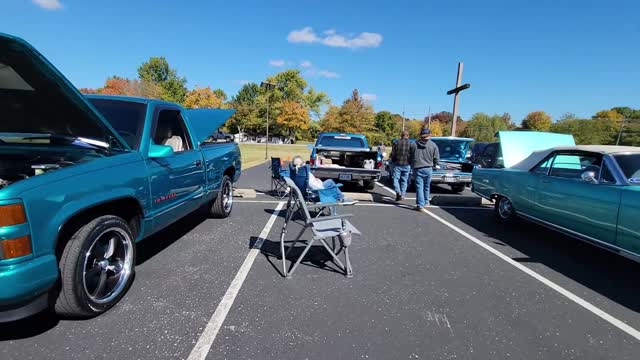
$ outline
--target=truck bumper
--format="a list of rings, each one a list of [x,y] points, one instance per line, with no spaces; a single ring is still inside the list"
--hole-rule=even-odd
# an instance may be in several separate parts
[[[312,172],[316,178],[323,179],[333,179],[341,181],[357,181],[361,180],[372,181],[376,181],[380,179],[380,171],[378,170],[361,169],[347,168],[342,169],[340,168],[312,168]]]
[[[56,257],[52,255],[48,255],[12,265],[0,266],[0,309],[0,322],[14,321],[37,313],[43,310],[47,307],[47,292],[54,284],[58,277],[58,270]]]
[[[470,173],[463,173],[455,172],[451,173],[436,171],[434,171],[432,177],[431,182],[435,184],[442,184],[449,185],[464,184],[466,185],[471,183],[471,179],[472,177]]]

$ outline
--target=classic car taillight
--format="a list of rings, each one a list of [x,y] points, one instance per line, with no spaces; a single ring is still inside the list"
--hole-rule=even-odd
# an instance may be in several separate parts
[[[0,227],[7,226],[22,224],[26,222],[26,217],[23,205],[21,204],[12,204],[0,206]]]
[[[24,236],[15,239],[5,240],[0,240],[0,260],[4,260],[9,259],[30,255],[32,252],[31,244],[31,240],[29,236]]]
[[[383,166],[383,161],[379,160],[381,161],[378,161],[376,165],[377,165],[377,169],[381,169]]]
[[[314,158],[310,158],[309,164],[312,166],[315,165],[315,160]]]

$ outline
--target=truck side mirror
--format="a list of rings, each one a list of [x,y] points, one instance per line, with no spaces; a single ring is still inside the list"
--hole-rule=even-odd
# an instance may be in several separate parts
[[[172,147],[163,145],[151,144],[149,150],[148,156],[153,159],[154,158],[165,158],[173,156],[174,152]]]

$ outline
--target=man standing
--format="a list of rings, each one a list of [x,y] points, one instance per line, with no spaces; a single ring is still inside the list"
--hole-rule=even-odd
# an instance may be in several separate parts
[[[396,193],[396,201],[400,201],[404,198],[408,184],[408,180],[410,172],[411,171],[409,157],[410,143],[408,139],[408,131],[403,131],[400,139],[393,144],[390,159],[393,164],[393,179],[394,189]]]
[[[431,131],[425,127],[420,134],[420,138],[413,144],[411,144],[410,153],[410,158],[415,176],[417,211],[426,212],[425,206],[429,204],[430,188],[433,167],[438,166],[439,156],[439,150],[436,144],[430,140]]]

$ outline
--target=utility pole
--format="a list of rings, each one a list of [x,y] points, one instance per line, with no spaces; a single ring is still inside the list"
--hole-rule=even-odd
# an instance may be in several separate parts
[[[453,116],[452,123],[451,136],[456,136],[456,126],[458,115],[458,109],[459,93],[464,90],[469,88],[470,84],[461,85],[462,80],[463,64],[464,63],[460,62],[458,64],[457,78],[456,83],[456,87],[448,91],[447,94],[448,95],[454,94]]]
[[[270,91],[274,89],[276,85],[272,83],[265,81],[266,82],[262,82],[260,86],[265,89],[266,89],[267,93],[267,103],[266,124],[266,132],[265,153],[265,160],[268,159],[268,154],[269,132],[269,121],[270,95]]]
[[[620,145],[618,144],[620,143],[623,130],[625,122],[628,120],[626,119],[622,119],[621,121],[619,133],[617,138],[616,145]]]
[[[429,105],[428,112],[428,127],[430,131],[431,125],[431,108]]]
[[[405,129],[405,107],[403,104],[402,120],[402,130],[404,133]]]

